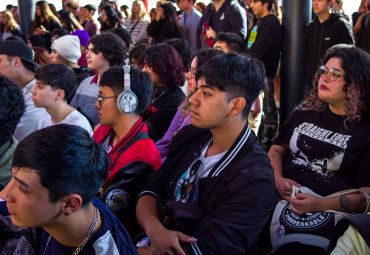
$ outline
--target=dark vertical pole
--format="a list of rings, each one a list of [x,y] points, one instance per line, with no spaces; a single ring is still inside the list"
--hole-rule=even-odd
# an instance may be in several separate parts
[[[290,111],[292,111],[297,104],[302,100],[304,91],[304,33],[306,25],[311,19],[312,0],[283,0],[283,44],[281,62],[281,108],[281,124],[286,119]]]
[[[36,1],[34,0],[18,0],[18,5],[20,21],[20,24],[22,32],[28,35],[31,22],[33,20],[35,12],[35,5]]]

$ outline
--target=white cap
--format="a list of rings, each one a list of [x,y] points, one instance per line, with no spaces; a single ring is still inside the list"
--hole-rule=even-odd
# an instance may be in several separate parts
[[[73,35],[66,35],[61,37],[60,37],[54,41],[51,47],[52,50],[54,50],[66,60],[72,63],[76,64],[80,58],[81,56],[80,46],[80,42],[78,37]]]

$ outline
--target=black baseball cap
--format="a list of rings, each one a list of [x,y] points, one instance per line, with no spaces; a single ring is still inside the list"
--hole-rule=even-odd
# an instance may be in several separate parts
[[[9,41],[4,41],[4,42],[0,44],[0,54],[11,56],[15,56],[19,57],[31,65],[33,69],[33,71],[35,71],[41,66],[33,61],[34,56],[34,52],[33,51],[28,45],[21,41],[15,40],[11,40]]]

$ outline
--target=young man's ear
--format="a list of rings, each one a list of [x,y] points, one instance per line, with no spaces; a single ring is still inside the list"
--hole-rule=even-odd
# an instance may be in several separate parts
[[[14,67],[20,67],[22,65],[22,61],[20,57],[15,56],[15,57],[12,58],[11,62],[13,63]]]
[[[233,104],[232,108],[230,112],[230,116],[234,116],[242,112],[244,109],[246,105],[246,101],[245,98],[241,97],[237,97],[237,98],[232,99],[231,103]]]
[[[81,208],[83,201],[82,197],[80,195],[76,194],[67,194],[62,200],[62,213],[65,215],[69,215],[77,211]]]
[[[57,91],[56,100],[59,100],[63,101],[65,97],[65,91],[61,89],[58,89]]]

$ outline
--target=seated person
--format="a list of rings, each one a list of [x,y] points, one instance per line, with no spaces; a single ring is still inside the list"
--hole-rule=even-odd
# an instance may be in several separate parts
[[[129,71],[130,89],[137,97],[137,108],[125,109],[125,93],[128,89],[124,84],[124,69],[121,67],[113,67],[104,72],[101,78],[98,99],[96,106],[100,120],[100,124],[94,133],[93,137],[108,153],[112,162],[109,168],[109,174],[103,186],[103,200],[120,219],[133,237],[138,233],[138,226],[136,222],[135,208],[138,195],[150,174],[153,170],[157,170],[160,166],[160,160],[159,153],[155,146],[153,141],[148,137],[148,130],[146,124],[141,120],[141,115],[147,107],[152,97],[152,87],[150,76],[136,68],[131,67]]]
[[[148,126],[150,138],[156,141],[163,137],[169,126],[179,106],[184,100],[185,96],[180,87],[184,84],[185,79],[183,62],[180,55],[176,51],[174,47],[166,44],[161,43],[161,44],[154,45],[147,49],[141,59],[143,70],[150,75],[154,87],[153,98],[147,109],[143,114],[143,119]]]
[[[216,37],[216,41],[212,48],[216,48],[226,53],[245,54],[245,46],[244,42],[240,36],[234,33],[230,32],[219,32]]]
[[[76,74],[77,80],[77,84],[79,84],[87,77],[91,76],[91,72],[89,68],[82,66],[78,65],[78,61],[81,56],[80,46],[81,48],[79,37],[74,35],[66,35],[57,39],[52,43],[50,57],[51,63],[57,64],[61,64],[65,65],[73,70]]]
[[[346,212],[357,212],[364,211],[366,207],[366,199],[360,194],[351,194],[329,197],[325,197],[333,193],[353,188],[360,189],[369,194],[370,188],[370,121],[369,116],[370,102],[367,97],[370,93],[370,55],[363,51],[352,46],[342,44],[334,46],[328,50],[316,74],[314,85],[306,99],[301,106],[294,110],[281,128],[279,134],[269,152],[269,156],[274,170],[276,188],[282,199],[291,203],[291,207],[281,219],[291,217],[299,217],[306,218],[310,229],[305,226],[296,227],[288,233],[285,227],[285,235],[280,231],[271,231],[272,242],[276,242],[276,255],[280,249],[286,254],[325,254],[334,225],[327,217],[318,222],[314,217],[306,217],[305,213],[322,212],[329,210],[334,210]],[[299,193],[291,197],[293,186],[299,187],[303,186],[312,190],[316,194]],[[326,232],[318,232],[320,227]],[[290,243],[284,242],[289,238]],[[308,252],[312,248],[315,252]],[[281,220],[281,225],[286,221]]]
[[[35,75],[36,83],[31,90],[33,100],[36,107],[43,107],[49,113],[39,121],[38,128],[39,129],[58,124],[66,124],[79,126],[87,130],[91,136],[93,132],[88,120],[79,112],[67,103],[73,94],[77,87],[76,75],[71,69],[64,65],[60,64],[52,64],[43,66],[36,71]]]
[[[109,158],[105,152],[90,136],[85,130],[76,126],[62,124],[45,128],[34,132],[22,140],[15,149],[12,165],[12,178],[10,182],[0,193],[0,197],[5,200],[0,205],[5,203],[14,225],[25,227],[36,227],[39,234],[37,244],[40,254],[112,254],[116,255],[127,254],[137,254],[135,249],[125,229],[108,208],[98,200],[94,198],[107,176],[107,168],[109,164]]]
[[[186,74],[188,95],[178,109],[167,131],[161,139],[156,142],[156,145],[160,153],[162,163],[164,161],[167,155],[170,144],[172,139],[180,129],[190,124],[190,108],[189,99],[195,91],[196,87],[195,74],[196,70],[200,67],[210,59],[216,55],[221,53],[221,51],[211,48],[201,49],[197,54],[196,53],[193,57],[191,62],[190,69]]]
[[[117,35],[107,32],[94,36],[90,41],[88,45],[88,51],[87,56],[88,68],[95,72],[96,74],[85,79],[80,83],[75,93],[70,102],[73,107],[74,107],[86,116],[93,127],[97,125],[99,121],[98,115],[95,106],[96,100],[96,96],[99,90],[99,82],[102,75],[109,67],[116,66],[122,66],[127,56],[127,52],[121,39]]]
[[[214,43],[213,48],[218,49],[226,53],[245,54],[245,47],[244,42],[239,35],[231,32],[219,32],[217,35],[215,45]],[[249,125],[256,135],[258,135],[261,124],[262,116],[263,90],[259,95],[253,103],[250,110],[248,118]]]
[[[8,79],[0,75],[0,190],[2,190],[10,180],[11,176],[11,164],[13,153],[18,143],[18,142],[13,136],[15,129],[21,118],[25,110],[25,106],[23,96],[18,86]]]
[[[184,128],[174,137],[166,160],[159,171],[154,172],[140,195],[136,211],[138,219],[149,239],[151,246],[139,248],[139,254],[207,254],[255,254],[257,240],[273,209],[275,193],[272,169],[266,154],[260,146],[255,136],[248,125],[247,117],[251,105],[264,85],[265,75],[263,64],[257,60],[244,56],[229,54],[220,54],[211,59],[196,71],[197,89],[189,100],[191,107],[191,125]]]
[[[14,133],[14,137],[19,141],[37,129],[38,123],[47,113],[44,109],[35,107],[32,98],[32,94],[29,92],[35,83],[34,74],[39,66],[33,60],[34,55],[32,49],[24,43],[20,41],[15,40],[13,41],[6,41],[0,44],[0,61],[1,65],[0,70],[0,74],[8,78],[16,84],[21,90],[23,95],[26,108],[24,113]]]

